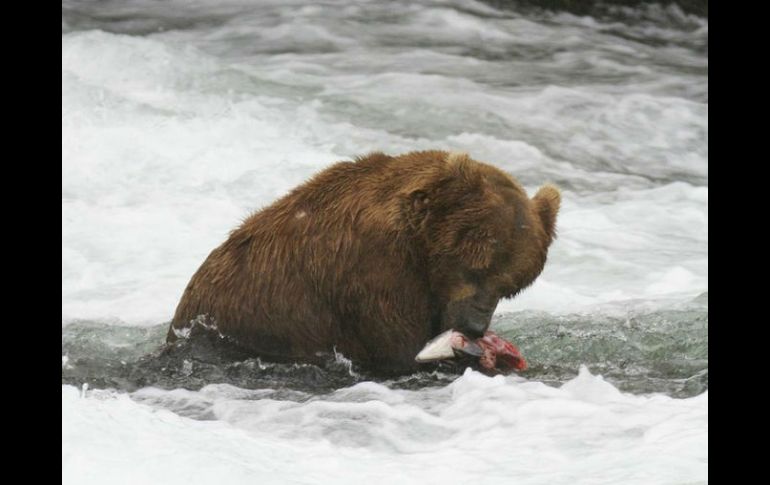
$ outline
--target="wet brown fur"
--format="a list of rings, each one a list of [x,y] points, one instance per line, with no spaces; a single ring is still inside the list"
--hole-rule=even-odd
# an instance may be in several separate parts
[[[268,207],[250,216],[222,245],[214,250],[193,276],[180,301],[167,336],[170,343],[178,339],[176,330],[190,327],[193,319],[217,326],[219,332],[264,357],[315,362],[318,353],[335,349],[359,364],[375,370],[398,372],[414,369],[414,357],[429,338],[442,331],[441,316],[448,303],[484,289],[502,297],[512,297],[538,277],[546,260],[547,250],[553,238],[560,197],[557,188],[546,184],[532,200],[512,177],[494,167],[470,159],[466,154],[428,151],[392,157],[379,152],[331,166]]]

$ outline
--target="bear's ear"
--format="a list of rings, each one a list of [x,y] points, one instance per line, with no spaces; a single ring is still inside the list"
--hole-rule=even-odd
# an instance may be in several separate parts
[[[426,192],[422,190],[415,190],[408,195],[406,205],[407,219],[410,225],[414,228],[418,228],[427,216],[429,209],[430,198]]]
[[[540,188],[532,200],[534,205],[535,211],[542,222],[543,226],[548,238],[547,243],[549,245],[556,235],[556,220],[560,205],[561,198],[559,190],[555,185],[547,184]]]

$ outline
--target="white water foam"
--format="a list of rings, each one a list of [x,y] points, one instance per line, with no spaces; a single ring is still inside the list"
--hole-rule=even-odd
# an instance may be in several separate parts
[[[63,385],[63,483],[233,483],[393,483],[460,483],[482,479],[485,483],[614,484],[707,483],[708,392],[689,399],[675,399],[660,395],[636,396],[623,393],[583,368],[579,376],[557,389],[515,377],[487,377],[470,370],[446,388],[412,391],[396,391],[370,381],[304,402],[259,399],[260,391],[247,391],[227,386],[208,386],[199,392],[148,388],[129,395],[94,390],[82,399],[74,387]],[[207,413],[215,420],[200,421],[179,415],[203,416]]]
[[[187,281],[208,253],[245,217],[333,162],[380,148],[393,153],[436,147],[467,150],[477,158],[494,163],[522,179],[532,194],[540,183],[561,179],[565,198],[558,222],[559,235],[541,279],[514,301],[501,303],[500,311],[526,308],[565,312],[608,301],[667,296],[693,296],[707,290],[708,189],[684,181],[653,185],[637,174],[707,176],[704,151],[682,152],[680,147],[704,129],[703,107],[697,103],[637,94],[609,95],[591,88],[569,89],[547,87],[538,93],[506,93],[461,79],[397,73],[357,79],[333,74],[325,79],[328,102],[233,91],[238,88],[258,90],[260,80],[193,47],[98,32],[66,34],[63,38],[63,209],[63,323],[78,319],[109,320],[148,325],[169,319]],[[398,115],[387,123],[428,123],[434,119],[457,119],[435,132],[436,138],[409,138],[330,117],[326,109],[343,91],[348,103],[360,98],[368,107],[354,115],[377,117],[380,102]],[[511,130],[533,133],[520,140],[504,140],[489,134],[467,132],[466,113],[497,113]],[[430,119],[411,111],[420,102],[428,108]],[[608,146],[614,147],[613,162],[600,162]],[[457,90],[470,93],[456,101]],[[616,164],[632,172],[616,173]],[[277,71],[271,67],[268,74],[277,79]]]

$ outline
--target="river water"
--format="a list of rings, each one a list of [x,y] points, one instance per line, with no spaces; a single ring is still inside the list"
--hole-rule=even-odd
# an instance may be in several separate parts
[[[454,483],[617,484],[706,483],[708,466],[708,21],[674,6],[598,7],[589,12],[547,11],[510,2],[467,1],[132,1],[62,2],[62,466],[63,483]],[[242,219],[332,163],[379,149],[393,155],[416,149],[463,150],[516,176],[531,194],[546,181],[559,185],[564,193],[557,234],[545,270],[533,286],[499,306],[491,327],[517,344],[531,365],[522,375],[490,378],[472,371],[441,370],[384,381],[367,376],[339,355],[322,366],[276,365],[203,341],[181,346],[175,353],[161,352],[165,330],[187,281],[203,260]]]

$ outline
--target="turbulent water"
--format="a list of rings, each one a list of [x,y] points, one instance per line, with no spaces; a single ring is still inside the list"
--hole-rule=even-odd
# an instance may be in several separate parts
[[[366,2],[145,0],[62,2],[62,470],[64,483],[455,483],[473,481],[537,484],[623,484],[706,483],[708,466],[708,21],[672,5],[596,6],[587,11],[539,10],[530,2],[420,1]],[[545,270],[532,287],[499,306],[491,327],[518,345],[531,367],[519,376],[492,377],[448,367],[388,380],[367,375],[339,354],[320,366],[265,363],[215,340],[197,339],[167,350],[162,345],[168,321],[189,278],[206,256],[242,219],[333,162],[378,150],[393,154],[420,149],[464,150],[513,174],[532,192],[544,182],[555,182],[564,192],[557,233]]]

